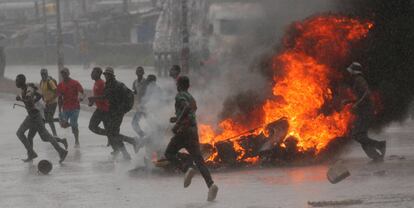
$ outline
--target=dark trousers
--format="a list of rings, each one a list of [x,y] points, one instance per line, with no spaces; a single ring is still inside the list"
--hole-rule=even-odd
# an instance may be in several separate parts
[[[108,136],[106,129],[108,129],[108,116],[109,118],[108,112],[103,111],[99,109],[96,109],[92,115],[91,119],[90,117],[89,127],[90,131],[91,131],[97,135],[106,136],[108,137],[108,145],[111,145],[111,141],[110,138]],[[99,127],[100,123],[102,123],[104,127],[104,128]],[[115,151],[115,147],[113,146],[112,147]]]
[[[186,172],[189,167],[185,163],[179,159],[177,155],[180,149],[184,148],[187,150],[195,164],[198,169],[203,177],[208,187],[209,187],[214,183],[212,179],[211,175],[205,164],[204,160],[201,154],[198,135],[197,127],[190,127],[186,128],[180,133],[171,138],[171,140],[166,149],[165,154],[166,158],[175,166],[181,170],[182,172]]]
[[[54,117],[57,107],[57,103],[52,103],[50,104],[46,104],[44,112],[45,118],[45,120],[49,125],[51,129],[54,136],[57,136],[56,128],[54,122]]]
[[[354,122],[353,127],[351,131],[351,135],[354,140],[360,143],[364,151],[367,155],[369,157],[374,160],[382,157],[383,156],[379,153],[381,146],[382,148],[382,143],[376,140],[369,138],[368,133],[369,128],[373,117],[373,115],[372,111],[370,107],[361,107],[357,112],[357,117],[355,121]]]
[[[105,129],[109,128],[108,127],[107,124],[108,116],[108,112],[105,112],[99,109],[96,109],[92,115],[92,116],[90,119],[89,125],[89,129],[94,133],[103,136],[107,136],[107,133]],[[101,122],[102,123],[103,123],[104,128],[102,128],[99,126]]]
[[[16,134],[19,139],[23,144],[28,152],[28,153],[32,153],[34,152],[33,147],[33,139],[28,139],[25,134],[26,131],[29,130],[29,138],[33,138],[36,133],[37,132],[42,140],[46,142],[50,142],[57,152],[61,152],[65,150],[61,147],[59,145],[56,138],[50,134],[47,130],[45,126],[45,124],[39,112],[35,112],[37,113],[32,113],[26,117],[22,124],[20,126],[16,133]]]
[[[136,142],[134,138],[130,137],[120,134],[120,128],[125,114],[123,113],[113,112],[109,112],[107,119],[106,129],[106,133],[109,139],[110,143],[111,146],[115,149],[124,147],[124,141],[131,144],[135,144]]]

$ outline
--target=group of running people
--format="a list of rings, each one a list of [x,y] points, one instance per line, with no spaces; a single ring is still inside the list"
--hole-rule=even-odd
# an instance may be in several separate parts
[[[68,153],[68,143],[66,139],[58,137],[54,123],[58,121],[62,128],[71,128],[75,141],[75,148],[80,148],[78,121],[80,109],[80,104],[86,97],[83,87],[77,80],[71,78],[69,68],[64,68],[59,72],[63,80],[59,83],[49,75],[47,69],[41,69],[41,80],[38,86],[26,82],[26,77],[22,74],[17,75],[15,82],[17,87],[21,90],[21,94],[16,97],[17,101],[23,102],[28,114],[16,133],[27,151],[27,157],[23,162],[30,162],[38,156],[33,148],[33,139],[37,132],[43,141],[51,143],[58,153],[60,158],[59,163],[64,161]],[[89,106],[96,106],[89,123],[89,129],[93,132],[108,138],[108,144],[114,151],[110,153],[115,157],[121,153],[125,161],[132,158],[124,146],[125,142],[132,145],[136,154],[145,144],[145,134],[139,124],[141,119],[145,114],[145,97],[148,91],[156,91],[160,89],[156,84],[156,75],[149,75],[144,79],[144,68],[139,66],[136,70],[137,78],[130,89],[123,83],[117,80],[113,67],[106,67],[104,71],[99,67],[94,67],[91,73],[91,77],[95,82],[93,88],[93,95],[87,98]],[[196,116],[197,105],[195,100],[188,90],[190,86],[190,79],[186,76],[180,76],[181,68],[175,64],[170,70],[170,76],[176,80],[177,93],[175,97],[175,116],[169,119],[174,125],[172,129],[174,135],[167,146],[164,156],[178,170],[184,172],[184,187],[189,187],[197,168],[205,180],[208,188],[208,201],[213,201],[216,197],[218,189],[214,182],[201,154],[198,135]],[[131,110],[134,105],[138,107],[133,117],[132,126],[139,137],[126,136],[120,133],[120,129],[124,116]],[[184,147],[190,155],[193,163],[183,162],[178,156],[178,152]],[[59,118],[53,118],[57,108],[59,112]],[[45,128],[45,123],[49,124],[52,134]],[[101,77],[103,73],[105,82]],[[103,128],[99,127],[102,122]]]

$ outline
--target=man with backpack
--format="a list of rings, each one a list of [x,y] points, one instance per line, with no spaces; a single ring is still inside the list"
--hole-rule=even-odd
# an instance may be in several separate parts
[[[132,91],[123,83],[116,80],[113,68],[107,67],[105,70],[104,74],[106,81],[105,83],[104,94],[101,96],[88,97],[90,104],[99,100],[108,100],[109,104],[108,118],[106,130],[108,136],[110,140],[110,144],[114,149],[116,154],[121,151],[125,160],[129,160],[131,159],[130,155],[126,149],[123,142],[127,142],[133,145],[136,153],[139,148],[139,144],[135,138],[130,137],[120,134],[120,127],[122,123],[124,115],[131,110],[133,106],[134,102],[134,95]]]
[[[43,68],[40,72],[41,76],[41,80],[39,85],[44,103],[45,103],[45,111],[44,109],[45,120],[49,125],[54,136],[57,136],[56,128],[53,121],[57,106],[57,83],[55,79],[48,75],[48,70]]]

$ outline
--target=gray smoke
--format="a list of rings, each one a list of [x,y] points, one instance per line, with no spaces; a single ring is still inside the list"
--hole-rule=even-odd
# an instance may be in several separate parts
[[[212,76],[210,71],[203,72],[201,78],[192,79],[198,82],[206,83],[207,84],[195,92],[199,102],[200,108],[200,120],[205,123],[214,124],[225,118],[232,118],[248,125],[254,123],[252,120],[253,115],[249,115],[254,107],[260,105],[271,94],[273,73],[269,65],[269,61],[272,56],[277,53],[282,37],[285,33],[287,28],[292,22],[301,20],[316,13],[333,11],[335,4],[329,0],[320,0],[312,1],[312,5],[309,5],[309,1],[303,0],[274,0],[270,1],[258,1],[255,3],[261,5],[263,12],[260,18],[243,22],[241,27],[243,32],[231,49],[231,53],[222,60],[216,69],[209,69],[215,72]]]

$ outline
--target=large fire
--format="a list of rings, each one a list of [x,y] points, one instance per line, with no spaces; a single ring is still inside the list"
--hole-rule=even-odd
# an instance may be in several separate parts
[[[281,53],[274,55],[272,62],[272,68],[274,72],[272,95],[263,105],[258,105],[250,115],[255,115],[251,122],[247,125],[231,118],[225,119],[219,123],[217,130],[209,125],[200,125],[200,142],[216,147],[217,142],[232,141],[233,148],[237,154],[237,160],[252,163],[257,161],[259,157],[249,157],[245,155],[247,150],[237,141],[242,135],[268,135],[266,125],[283,118],[288,122],[287,134],[277,143],[281,148],[285,147],[288,140],[292,138],[296,141],[296,151],[301,152],[311,151],[316,155],[327,146],[332,140],[344,136],[347,132],[353,116],[349,107],[334,110],[327,113],[322,110],[327,103],[332,103],[335,95],[332,86],[333,82],[341,79],[341,75],[332,65],[338,61],[348,59],[351,44],[364,38],[373,26],[371,22],[335,15],[326,15],[313,17],[292,25],[296,35],[289,34],[284,40],[285,47]],[[208,160],[213,161],[217,159],[217,150],[215,150]]]

